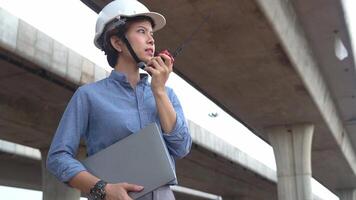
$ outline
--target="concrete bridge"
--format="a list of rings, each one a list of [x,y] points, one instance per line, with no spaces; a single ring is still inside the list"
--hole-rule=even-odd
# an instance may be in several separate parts
[[[60,183],[44,169],[44,160],[40,157],[45,157],[57,125],[68,101],[77,86],[107,77],[109,73],[92,62],[54,40],[23,21],[1,10],[0,15],[0,43],[1,49],[0,54],[1,78],[0,85],[2,89],[0,93],[1,100],[0,107],[0,124],[1,130],[0,139],[35,148],[40,150],[40,155],[33,155],[32,151],[25,147],[14,146],[5,142],[0,143],[1,156],[0,177],[0,184],[9,186],[43,190],[43,197],[50,200],[61,199],[78,199],[80,195],[78,191],[70,189]],[[218,138],[192,122],[188,122],[195,142],[191,154],[186,158],[177,162],[179,182],[181,186],[221,196],[225,199],[276,199],[276,176],[274,171]],[[205,199],[185,194],[177,191],[177,199]]]
[[[251,166],[249,161],[239,161],[243,156],[234,149],[230,151],[225,150],[225,144],[215,147],[216,138],[212,138],[212,143],[207,142],[205,137],[196,137],[192,155],[178,163],[178,174],[183,185],[222,196],[225,199],[278,199],[312,199],[310,181],[311,175],[332,191],[337,193],[342,200],[355,199],[355,136],[354,132],[355,98],[355,67],[353,54],[341,3],[328,0],[322,2],[302,0],[294,1],[280,0],[194,1],[184,0],[175,2],[152,0],[145,2],[152,10],[160,11],[167,17],[168,23],[167,27],[159,33],[159,47],[173,49],[211,12],[211,18],[177,61],[176,72],[229,113],[248,127],[251,131],[271,144],[275,151],[277,166],[277,177],[269,169],[257,162]],[[2,11],[0,19],[1,73],[0,110],[0,138],[39,149],[45,155],[55,128],[69,98],[78,85],[101,79],[108,74],[103,69],[57,42],[20,20]],[[44,199],[56,199],[55,190],[65,192],[43,171]],[[334,55],[334,36],[340,37],[349,53],[347,58],[340,60]],[[107,1],[83,0],[87,5],[98,11]],[[202,133],[201,129],[191,125],[194,134]],[[69,191],[68,198],[80,195],[75,191]]]
[[[173,50],[207,15],[211,15],[210,19],[177,61],[176,72],[229,113],[250,128],[252,132],[269,142],[273,147],[276,157],[279,199],[311,199],[310,179],[311,175],[332,191],[339,194],[341,199],[355,199],[356,176],[356,162],[355,151],[356,137],[355,130],[356,102],[355,95],[356,89],[355,64],[342,1],[274,0],[248,0],[174,1],[148,0],[144,2],[152,9],[160,12],[167,16],[168,26],[158,34],[161,39],[159,45]],[[342,41],[348,52],[348,57],[339,60],[335,53],[335,37]],[[95,11],[99,11],[109,0],[81,0]]]
[[[177,63],[176,71],[183,77],[236,118],[245,124],[256,134],[268,141],[274,148],[277,162],[279,195],[281,199],[294,199],[300,196],[310,200],[309,177],[313,175],[318,180],[334,192],[347,189],[352,193],[355,186],[355,127],[354,123],[355,109],[355,64],[341,1],[276,0],[234,1],[193,1],[165,2],[157,1],[145,1],[152,9],[164,13],[168,20],[168,27],[158,35],[163,39],[160,45],[172,49],[189,34],[204,17],[211,13],[211,18],[198,37],[194,38],[190,48],[186,49]],[[336,33],[344,43],[349,52],[349,56],[341,61],[335,55],[334,39]],[[109,1],[82,0],[92,9],[98,10]]]

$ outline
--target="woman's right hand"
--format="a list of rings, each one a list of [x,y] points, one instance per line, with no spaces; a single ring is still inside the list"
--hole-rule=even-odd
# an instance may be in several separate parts
[[[143,187],[138,185],[126,183],[122,183],[112,184],[108,183],[105,187],[105,190],[106,196],[105,200],[133,200],[131,199],[133,198],[129,197],[128,192],[138,192],[142,190],[143,188]]]

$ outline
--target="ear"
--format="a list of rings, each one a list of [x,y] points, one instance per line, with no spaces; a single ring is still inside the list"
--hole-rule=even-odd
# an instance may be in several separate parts
[[[110,39],[111,44],[114,49],[120,53],[122,52],[123,42],[116,36],[112,36]]]

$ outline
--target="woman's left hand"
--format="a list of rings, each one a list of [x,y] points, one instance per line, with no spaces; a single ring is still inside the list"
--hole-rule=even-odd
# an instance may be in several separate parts
[[[151,86],[153,92],[156,93],[165,92],[165,85],[169,77],[169,75],[173,70],[173,61],[171,57],[163,53],[160,53],[159,56],[153,57],[147,64],[147,68],[146,66],[144,70],[148,72],[152,77]]]

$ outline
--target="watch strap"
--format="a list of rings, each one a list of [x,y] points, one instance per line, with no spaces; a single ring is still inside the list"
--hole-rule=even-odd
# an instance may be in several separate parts
[[[108,183],[102,180],[99,180],[90,190],[89,200],[104,200],[106,195],[105,188],[105,187],[107,184]]]

